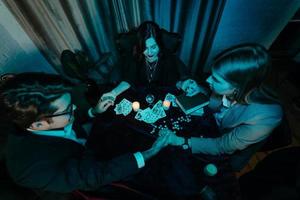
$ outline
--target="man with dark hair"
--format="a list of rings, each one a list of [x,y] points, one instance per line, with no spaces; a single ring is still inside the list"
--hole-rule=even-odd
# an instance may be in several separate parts
[[[5,81],[0,87],[0,98],[1,116],[14,124],[13,132],[10,133],[8,137],[5,155],[5,160],[9,174],[15,182],[22,186],[43,191],[49,191],[67,193],[77,189],[86,190],[95,190],[114,181],[118,181],[136,173],[145,165],[145,161],[155,155],[165,146],[169,135],[167,134],[158,138],[154,143],[151,148],[145,151],[132,154],[121,155],[108,161],[102,161],[97,159],[95,153],[85,144],[88,138],[88,134],[81,126],[83,116],[78,116],[70,94],[72,85],[57,75],[46,74],[42,73],[22,73]],[[117,87],[113,91],[103,95],[96,106],[88,111],[85,117],[94,120],[114,104],[115,96],[119,94],[123,88]]]

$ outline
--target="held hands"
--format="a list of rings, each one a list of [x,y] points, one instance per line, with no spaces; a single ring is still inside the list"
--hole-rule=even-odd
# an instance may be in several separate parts
[[[169,138],[171,134],[169,133],[167,133],[167,134],[159,136],[155,142],[153,144],[151,148],[155,154],[159,152],[160,150],[168,145]]]
[[[170,145],[175,146],[179,146],[183,144],[184,143],[184,139],[182,137],[178,137],[175,133],[175,132],[172,131],[167,128],[165,129],[161,129],[159,132],[160,137],[162,134],[162,136],[164,135],[168,135],[168,139],[167,144]]]
[[[100,114],[106,111],[109,107],[114,105],[114,102],[116,98],[116,96],[113,92],[110,92],[103,94],[97,104],[93,110],[93,114],[94,113]]]
[[[153,144],[151,148],[143,152],[142,153],[145,160],[147,160],[158,153],[159,151],[168,145],[169,138],[171,134],[170,133],[166,133],[168,134],[160,135]]]
[[[175,135],[175,132],[170,130],[171,129],[165,128],[161,129],[160,129],[158,133],[159,136],[163,136],[168,134],[173,135]]]

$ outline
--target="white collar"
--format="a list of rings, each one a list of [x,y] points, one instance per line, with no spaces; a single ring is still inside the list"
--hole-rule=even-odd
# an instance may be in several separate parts
[[[50,136],[54,137],[53,136],[64,138],[75,141],[76,142],[84,146],[86,142],[86,139],[81,138],[77,138],[76,134],[72,128],[73,123],[71,123],[66,126],[65,126],[63,130],[45,130],[41,131],[33,130],[28,128],[27,130],[33,133],[34,134],[39,135]]]
[[[222,103],[224,107],[228,108],[236,104],[238,102],[234,101],[231,101],[226,98],[226,95],[223,95],[222,99]]]
[[[70,137],[72,131],[72,127],[73,123],[69,123],[69,124],[65,126],[63,130],[35,130],[28,128],[26,129],[29,131],[35,134],[39,135],[50,136],[54,136],[67,138]]]
[[[74,120],[72,122],[65,126],[63,130],[34,130],[30,128],[27,128],[27,130],[33,133],[38,135],[53,136],[63,137],[67,137],[71,134],[72,130],[72,127]],[[74,104],[71,106],[73,106],[73,110],[76,110],[77,108],[78,107]]]

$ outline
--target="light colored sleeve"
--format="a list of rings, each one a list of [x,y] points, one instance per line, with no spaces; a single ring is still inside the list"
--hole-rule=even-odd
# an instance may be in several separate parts
[[[246,122],[235,127],[226,133],[222,136],[217,138],[199,138],[191,137],[191,147],[192,153],[201,153],[214,155],[218,155],[226,153],[227,154],[231,154],[237,150],[241,150],[244,149],[250,145],[261,141],[267,138],[275,127],[276,127],[280,124],[283,112],[279,111],[272,116],[263,115],[253,118]]]
[[[137,162],[138,168],[141,168],[145,166],[145,161],[143,156],[141,152],[138,152],[134,153],[134,156]]]
[[[131,85],[127,82],[125,81],[123,81],[119,83],[118,86],[115,87],[111,92],[116,96],[120,95],[122,93],[128,89],[129,89]]]

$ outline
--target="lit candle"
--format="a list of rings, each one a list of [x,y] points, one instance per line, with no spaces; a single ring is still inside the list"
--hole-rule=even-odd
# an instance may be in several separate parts
[[[136,101],[132,103],[132,107],[135,112],[137,112],[140,108],[140,103],[137,101]]]
[[[171,104],[171,102],[167,100],[164,100],[163,103],[163,108],[166,110],[168,110]]]
[[[210,163],[211,164],[207,164],[204,169],[204,173],[209,176],[213,176],[217,174],[218,170],[216,166],[214,164]]]

